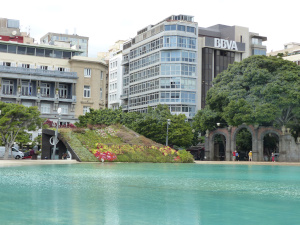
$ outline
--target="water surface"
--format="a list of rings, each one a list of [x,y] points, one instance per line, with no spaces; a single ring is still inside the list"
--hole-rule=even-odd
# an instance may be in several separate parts
[[[105,224],[109,225],[123,224],[211,224],[299,224],[300,194],[300,167],[280,166],[236,165],[166,164],[138,163],[100,163],[92,164],[50,165],[11,167],[0,168],[0,218],[1,224]]]

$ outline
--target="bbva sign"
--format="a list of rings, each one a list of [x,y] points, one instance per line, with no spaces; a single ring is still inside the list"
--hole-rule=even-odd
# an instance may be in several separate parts
[[[237,46],[236,41],[222,39],[216,38],[214,38],[214,47],[225,49],[234,50],[238,50]]]

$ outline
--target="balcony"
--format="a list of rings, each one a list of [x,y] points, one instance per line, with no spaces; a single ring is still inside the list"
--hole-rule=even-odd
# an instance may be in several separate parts
[[[120,99],[123,100],[129,99],[128,98],[129,95],[127,94],[122,94],[121,96],[120,94]]]
[[[0,72],[9,73],[23,74],[30,75],[35,75],[52,77],[69,78],[73,79],[77,79],[77,73],[75,72],[66,72],[55,70],[50,70],[34,69],[28,68],[16,67],[4,66],[0,65]]]
[[[126,58],[122,60],[122,65],[125,65],[129,63],[129,58]]]

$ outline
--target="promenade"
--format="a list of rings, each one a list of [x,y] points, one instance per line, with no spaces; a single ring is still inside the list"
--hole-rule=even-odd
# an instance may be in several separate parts
[[[0,160],[0,168],[3,167],[18,166],[35,165],[46,165],[63,164],[72,164],[81,163],[75,160],[33,160],[29,159],[17,160],[12,159],[10,160]]]

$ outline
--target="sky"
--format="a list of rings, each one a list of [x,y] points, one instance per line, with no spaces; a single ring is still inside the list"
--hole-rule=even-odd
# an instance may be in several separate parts
[[[30,31],[30,36],[39,42],[40,38],[48,32],[63,33],[73,34],[75,30],[77,35],[89,37],[89,57],[96,57],[98,52],[107,52],[110,46],[119,40],[126,40],[135,36],[137,31],[151,24],[155,24],[172,15],[184,14],[194,16],[194,21],[197,22],[199,27],[208,27],[216,24],[235,25],[246,27],[252,32],[258,33],[262,36],[266,36],[269,39],[263,44],[267,46],[267,52],[279,50],[283,49],[284,44],[290,42],[300,42],[299,15],[300,0],[252,0],[248,1],[236,0],[191,0],[187,1],[177,0],[152,0],[148,1],[142,0],[108,0],[104,1],[90,0],[79,1],[59,0],[44,1],[28,0],[16,0],[1,2],[0,13],[0,17],[4,18],[20,20],[21,31]]]

